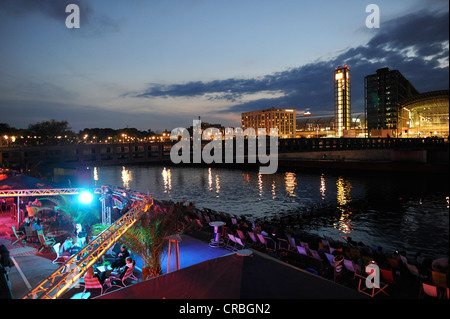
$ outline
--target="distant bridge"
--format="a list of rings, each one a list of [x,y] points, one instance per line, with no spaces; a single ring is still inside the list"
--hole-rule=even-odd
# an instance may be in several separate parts
[[[0,148],[0,166],[16,169],[20,168],[27,169],[32,169],[41,165],[53,165],[65,167],[84,166],[119,165],[145,163],[170,162],[170,151],[175,142],[167,142],[143,143],[145,142],[130,143],[88,144],[8,148]],[[448,140],[441,138],[295,138],[291,139],[278,139],[278,153],[280,154],[333,151],[358,150],[438,150],[448,150]],[[269,154],[269,144],[267,140],[267,154]],[[202,141],[203,146],[211,141]]]

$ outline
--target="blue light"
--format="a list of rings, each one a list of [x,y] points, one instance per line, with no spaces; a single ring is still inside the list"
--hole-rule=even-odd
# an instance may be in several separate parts
[[[78,197],[79,202],[83,204],[90,204],[93,200],[93,194],[91,192],[87,191],[81,191]]]

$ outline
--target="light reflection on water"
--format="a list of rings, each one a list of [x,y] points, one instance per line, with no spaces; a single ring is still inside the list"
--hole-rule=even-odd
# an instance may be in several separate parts
[[[136,166],[120,167],[94,167],[93,181],[96,186],[105,185],[113,185],[150,194],[156,199],[165,200],[195,202],[197,207],[205,207],[238,215],[245,215],[251,218],[282,216],[290,218],[290,222],[303,229],[317,234],[330,236],[336,239],[347,236],[370,245],[380,245],[391,250],[400,249],[413,252],[421,251],[425,254],[442,256],[448,252],[449,223],[448,210],[448,182],[436,183],[434,179],[428,178],[422,179],[393,176],[364,176],[339,174],[294,172],[290,171],[267,175],[261,174],[257,171],[232,169],[165,166]],[[309,211],[309,217],[302,214]]]

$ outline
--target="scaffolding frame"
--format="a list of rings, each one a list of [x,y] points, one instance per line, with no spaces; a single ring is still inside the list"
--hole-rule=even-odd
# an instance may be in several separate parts
[[[129,228],[133,226],[136,221],[146,212],[150,209],[153,204],[153,199],[149,196],[145,198],[139,196],[141,200],[137,201],[131,209],[118,220],[106,229],[53,273],[26,295],[23,299],[55,299],[61,296],[67,290],[76,285],[87,270],[96,263],[99,258],[104,255]]]

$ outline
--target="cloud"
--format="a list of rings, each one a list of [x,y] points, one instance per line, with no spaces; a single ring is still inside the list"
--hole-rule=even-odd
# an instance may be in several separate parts
[[[315,61],[308,64],[256,78],[232,78],[207,82],[195,81],[179,84],[151,84],[142,92],[127,92],[122,96],[139,98],[200,97],[207,98],[212,101],[223,100],[230,102],[229,108],[219,112],[239,112],[268,107],[289,107],[301,110],[309,108],[315,114],[332,112],[334,102],[333,73],[335,66],[348,64],[352,73],[352,108],[355,112],[362,111],[364,107],[364,76],[375,73],[378,68],[387,67],[398,70],[421,92],[448,88],[448,57],[449,29],[448,12],[434,12],[423,10],[382,23],[380,29],[367,29],[374,34],[366,44],[345,50],[329,60]],[[277,96],[246,100],[247,96],[254,96],[262,92],[276,92]]]

